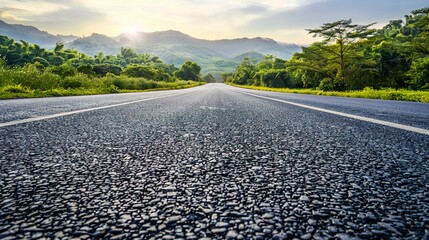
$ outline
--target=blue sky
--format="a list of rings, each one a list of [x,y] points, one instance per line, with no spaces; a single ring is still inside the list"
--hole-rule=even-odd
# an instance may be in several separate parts
[[[167,30],[178,30],[195,37],[206,39],[218,39],[248,37],[268,37],[282,42],[306,44],[316,41],[304,29],[319,27],[323,23],[352,18],[354,23],[365,24],[376,22],[379,27],[394,19],[399,19],[413,10],[429,6],[429,1],[425,0],[266,0],[262,1],[250,0],[131,0],[124,1],[116,0],[0,0],[0,18],[6,22],[32,25],[55,34],[71,34],[80,36],[89,35],[94,32],[115,36],[125,32],[132,33],[137,31],[148,32]]]

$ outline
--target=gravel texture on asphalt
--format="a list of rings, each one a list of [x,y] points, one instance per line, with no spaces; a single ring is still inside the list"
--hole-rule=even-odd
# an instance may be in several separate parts
[[[422,239],[429,239],[429,136],[404,131],[245,95],[234,88],[219,84],[210,84],[197,88],[187,94],[36,122],[0,128],[0,239],[50,238],[109,239],[138,238],[147,239]]]

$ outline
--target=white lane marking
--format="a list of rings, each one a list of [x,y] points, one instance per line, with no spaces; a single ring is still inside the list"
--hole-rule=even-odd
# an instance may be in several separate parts
[[[314,110],[318,111],[337,115],[359,120],[373,123],[391,127],[408,131],[426,135],[429,135],[429,130],[396,123],[392,122],[375,119],[356,115],[340,112],[311,106],[292,102],[264,96],[254,94],[241,91],[239,91],[245,94],[260,98],[266,99],[279,102],[288,104],[300,107]]]
[[[164,96],[148,98],[132,101],[116,104],[109,105],[105,106],[90,108],[78,110],[47,115],[24,119],[11,121],[2,123],[0,123],[0,128],[10,126],[16,125],[33,122],[38,121],[55,118],[71,115],[76,114],[104,109],[110,108],[127,105],[142,102],[147,101],[164,98],[171,97],[179,95],[188,94],[186,93],[177,93],[179,94],[175,94]]]

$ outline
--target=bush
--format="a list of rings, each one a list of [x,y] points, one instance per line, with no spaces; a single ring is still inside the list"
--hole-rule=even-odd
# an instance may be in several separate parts
[[[156,71],[152,68],[148,66],[140,65],[131,65],[129,66],[123,70],[122,74],[127,76],[129,77],[140,78],[140,77],[148,79],[155,79],[156,73]]]
[[[57,75],[47,72],[41,73],[33,64],[29,64],[22,68],[13,68],[9,69],[5,68],[0,68],[0,86],[15,85],[20,85],[36,90],[36,89],[45,90],[54,88],[58,87],[58,84],[61,78]]]
[[[78,73],[77,75],[68,77],[65,78],[60,81],[60,87],[65,88],[63,89],[68,89],[85,88],[98,87],[95,81],[91,81],[93,80],[86,75],[87,74]]]
[[[335,89],[335,85],[333,80],[328,78],[324,78],[320,83],[319,88],[320,90],[325,91],[333,91]]]
[[[6,93],[33,93],[33,91],[27,87],[23,87],[22,85],[8,85],[10,86],[6,86],[1,89],[1,92]]]
[[[114,85],[111,85],[105,89],[109,92],[107,93],[119,93],[119,91],[118,87],[117,87]]]
[[[122,71],[122,68],[119,66],[111,64],[100,64],[98,65],[94,65],[93,67],[93,71],[99,76],[105,76],[109,73],[116,75],[120,75]]]
[[[68,65],[63,65],[59,66],[53,66],[49,68],[50,72],[51,72],[60,76],[63,78],[76,75],[77,74],[77,70],[74,68]]]
[[[429,57],[425,57],[427,58],[422,58],[412,63],[411,67],[408,73],[408,75],[411,79],[407,82],[411,88],[415,90],[420,89],[429,89]]]
[[[94,75],[95,75],[94,69],[92,65],[88,64],[84,65],[81,65],[77,67],[77,72],[89,75],[89,76]]]
[[[41,64],[45,67],[48,67],[49,66],[49,62],[45,59],[40,57],[36,57],[34,58],[33,59],[33,63],[39,62]]]

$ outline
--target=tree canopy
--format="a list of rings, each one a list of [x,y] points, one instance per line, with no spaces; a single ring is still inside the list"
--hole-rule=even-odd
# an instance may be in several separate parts
[[[322,90],[357,90],[369,87],[377,89],[386,87],[395,88],[429,89],[429,7],[413,11],[411,15],[406,15],[404,20],[393,20],[379,30],[373,29],[374,23],[363,25],[353,24],[351,19],[322,24],[319,28],[307,29],[308,33],[323,40],[302,48],[302,52],[295,53],[291,59],[287,61],[279,59],[269,55],[259,62],[247,58],[243,60],[234,73],[221,75],[225,81],[240,84],[274,87],[295,87],[318,88]]]

